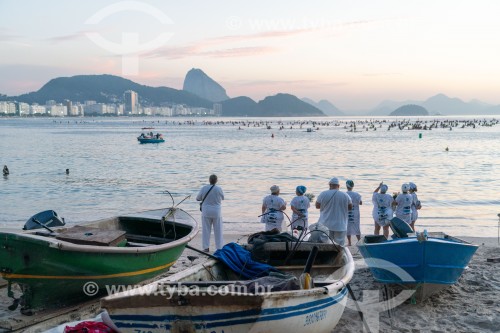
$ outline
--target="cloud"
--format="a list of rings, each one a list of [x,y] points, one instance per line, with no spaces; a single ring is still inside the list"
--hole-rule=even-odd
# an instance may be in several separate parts
[[[372,77],[389,76],[398,76],[403,75],[402,73],[394,72],[389,72],[385,73],[381,72],[382,73],[366,73],[362,74],[363,76],[368,77]]]
[[[53,37],[47,39],[47,41],[53,42],[56,43],[63,42],[67,42],[79,40],[85,38],[87,38],[86,35],[89,32],[85,31],[81,31],[71,34]]]
[[[246,35],[234,35],[211,38],[188,45],[176,47],[165,47],[154,50],[144,55],[151,58],[157,58],[178,59],[197,56],[220,57],[244,57],[279,52],[280,48],[267,46],[260,46],[230,47],[233,45],[250,41],[256,41],[264,39],[281,38],[304,33],[304,31],[272,31],[268,32],[261,32],[256,34]]]

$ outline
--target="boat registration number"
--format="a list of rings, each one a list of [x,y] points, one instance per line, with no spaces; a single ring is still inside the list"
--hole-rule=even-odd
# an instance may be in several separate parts
[[[325,319],[327,314],[327,310],[320,310],[307,315],[306,315],[305,319],[304,326],[310,325],[323,320]]]

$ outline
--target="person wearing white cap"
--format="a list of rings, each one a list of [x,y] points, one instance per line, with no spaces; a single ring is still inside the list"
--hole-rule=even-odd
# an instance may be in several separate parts
[[[197,201],[201,201],[200,208],[202,211],[202,245],[205,252],[209,252],[210,238],[212,225],[214,229],[215,243],[217,249],[221,249],[224,245],[223,236],[223,223],[221,209],[221,203],[224,198],[224,194],[221,187],[216,184],[218,180],[216,175],[212,174],[209,178],[210,185],[206,185],[201,188],[196,198]]]
[[[269,231],[274,229],[278,229],[281,233],[284,218],[284,214],[282,213],[286,208],[286,204],[285,200],[279,197],[280,189],[277,185],[270,186],[271,194],[263,198],[262,209],[261,222],[265,224],[265,231]]]
[[[410,225],[414,232],[415,231],[415,227],[414,226],[416,221],[418,217],[418,212],[421,208],[421,202],[420,202],[416,193],[417,191],[417,186],[415,183],[409,182],[410,188],[409,193],[412,195],[413,199],[411,208],[412,210],[411,219],[411,223]]]
[[[383,234],[387,239],[389,236],[389,223],[393,216],[392,203],[394,199],[390,194],[387,194],[388,186],[381,182],[378,187],[374,191],[372,197],[373,209],[372,214],[375,223],[375,227],[374,234],[379,235],[381,226],[383,229]],[[380,190],[380,193],[377,192]]]
[[[330,238],[336,243],[344,247],[345,243],[348,219],[348,211],[352,209],[352,200],[346,193],[339,190],[340,186],[339,181],[335,176],[329,182],[329,190],[321,192],[316,201],[316,208],[320,210],[320,217],[318,223],[322,224],[330,230]]]
[[[413,199],[412,195],[408,193],[410,188],[410,184],[404,183],[401,188],[402,193],[398,194],[394,201],[396,205],[396,209],[395,213],[396,217],[397,217],[405,222],[409,225],[411,224],[411,219],[412,211],[411,207],[412,205]]]
[[[353,207],[349,210],[348,215],[347,234],[348,246],[351,246],[351,236],[355,235],[358,241],[361,239],[360,222],[360,210],[359,206],[362,205],[362,198],[360,194],[354,191],[353,192],[354,183],[351,179],[346,181],[347,193],[351,199]]]

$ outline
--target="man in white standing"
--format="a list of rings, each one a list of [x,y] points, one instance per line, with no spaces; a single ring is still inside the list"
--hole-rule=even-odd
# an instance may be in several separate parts
[[[221,187],[216,184],[218,180],[216,175],[212,174],[209,178],[210,184],[202,187],[196,198],[197,201],[201,201],[200,208],[202,211],[202,245],[205,252],[209,252],[210,238],[212,225],[214,229],[215,242],[217,250],[223,248],[223,223],[221,209],[221,203],[224,198],[224,194]]]
[[[320,217],[318,223],[325,225],[329,230],[329,235],[332,240],[343,247],[345,244],[348,219],[348,211],[352,209],[352,200],[346,193],[339,190],[340,186],[339,181],[335,176],[329,182],[329,190],[321,192],[316,201],[316,208],[320,210]]]

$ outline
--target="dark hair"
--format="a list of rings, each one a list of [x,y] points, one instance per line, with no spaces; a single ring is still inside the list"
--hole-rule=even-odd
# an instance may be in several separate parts
[[[210,175],[209,180],[210,184],[212,185],[216,184],[218,179],[216,175],[215,174],[211,174],[213,175]]]

